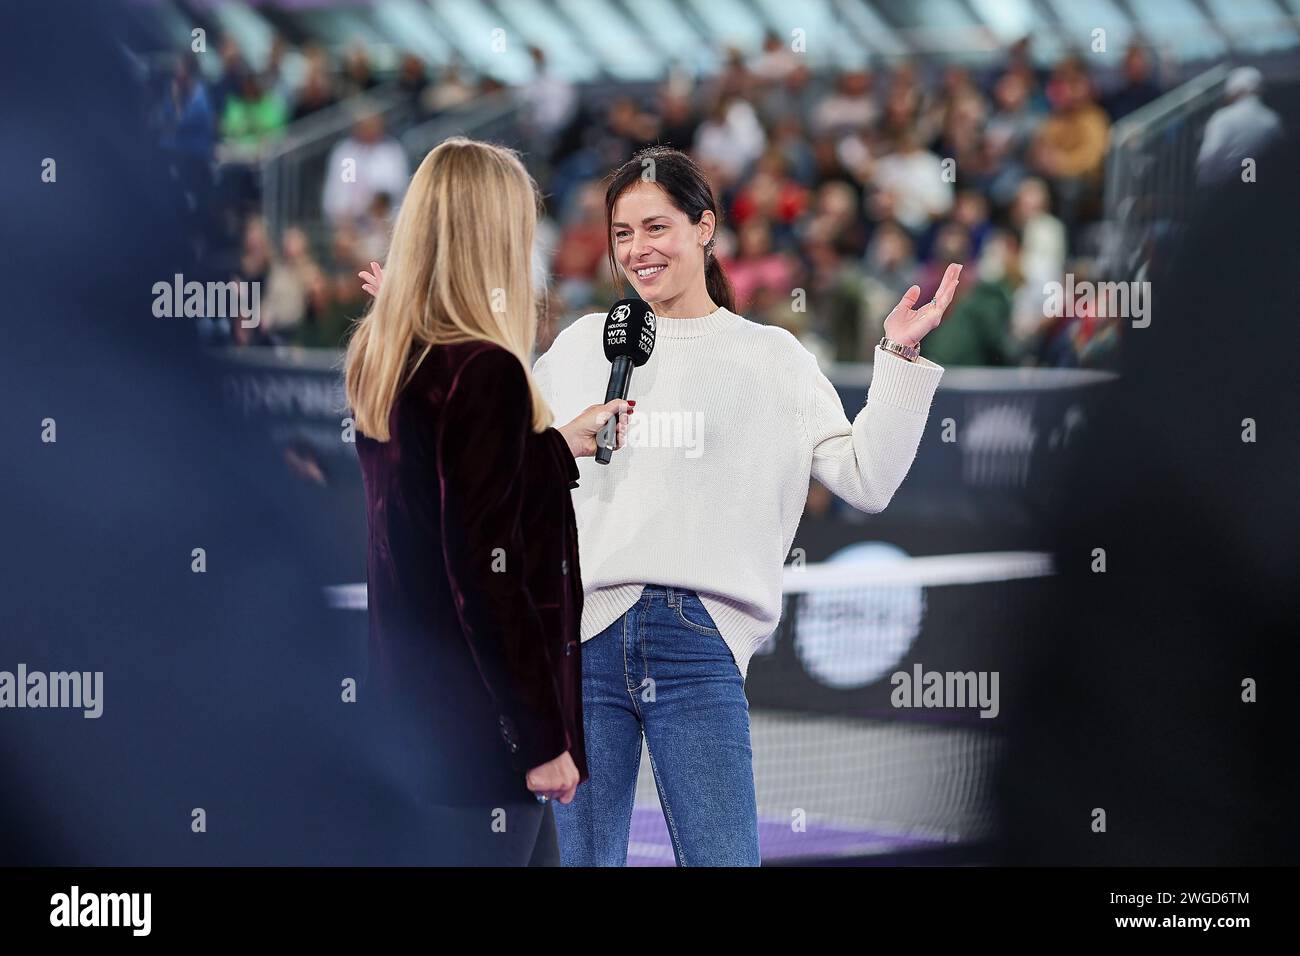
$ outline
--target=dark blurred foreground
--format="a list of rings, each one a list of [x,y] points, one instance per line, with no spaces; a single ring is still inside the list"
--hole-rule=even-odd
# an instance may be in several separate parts
[[[418,862],[408,800],[365,730],[362,704],[342,703],[343,680],[365,678],[322,598],[313,540],[322,515],[304,513],[302,485],[275,450],[220,401],[215,371],[199,356],[192,320],[153,318],[151,286],[189,268],[181,204],[169,169],[147,145],[138,87],[120,42],[132,25],[124,7],[55,1],[11,11],[0,34],[0,61],[10,73],[0,161],[8,314],[0,367],[6,391],[3,549],[4,590],[0,608],[0,671],[103,671],[103,716],[87,720],[80,710],[1,710],[0,863],[105,865]],[[192,549],[206,549],[207,573],[191,571]],[[40,181],[45,157],[57,161],[55,182]],[[190,829],[196,807],[206,812],[206,834]],[[42,442],[44,420],[53,419],[58,441]]]
[[[1300,291],[1295,278],[1300,197],[1294,178],[1300,154],[1295,138],[1260,158],[1258,183],[1231,182],[1206,195],[1169,267],[1152,276],[1152,325],[1127,332],[1123,373],[1090,423],[1056,532],[1061,573],[1048,606],[1024,610],[1031,657],[1017,699],[1003,705],[1012,718],[1009,757],[1000,782],[1001,860],[1014,863],[1154,865],[1295,864],[1300,861],[1300,823],[1296,819],[1295,704],[1300,603],[1297,572],[1300,381],[1293,364],[1300,349]],[[1107,571],[1092,572],[1096,548],[1105,549]],[[1257,702],[1242,701],[1246,679],[1256,682]],[[1093,832],[1094,810],[1105,810],[1106,832]],[[1257,440],[1245,443],[1246,419],[1254,419]]]

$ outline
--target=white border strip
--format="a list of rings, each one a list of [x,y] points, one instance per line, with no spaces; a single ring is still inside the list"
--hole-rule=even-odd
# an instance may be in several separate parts
[[[788,593],[803,593],[870,586],[910,585],[927,587],[985,583],[1049,576],[1055,573],[1052,558],[1048,552],[985,552],[903,558],[895,562],[865,565],[854,563],[818,563],[801,568],[786,566],[783,575],[783,592]]]
[[[1049,576],[1055,573],[1052,557],[1049,552],[985,552],[904,558],[887,564],[874,565],[817,563],[800,568],[786,566],[783,573],[783,593],[804,593],[859,588],[865,586],[918,586],[929,587],[999,582]],[[367,610],[367,585],[362,582],[324,587],[327,605],[338,610]]]

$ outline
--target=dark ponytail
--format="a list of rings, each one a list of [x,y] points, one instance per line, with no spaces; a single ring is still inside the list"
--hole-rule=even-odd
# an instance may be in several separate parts
[[[692,224],[698,224],[705,210],[715,213],[715,235],[705,247],[705,275],[707,291],[714,302],[730,311],[735,311],[734,290],[714,252],[717,232],[721,225],[721,219],[710,185],[699,166],[685,153],[666,146],[653,146],[641,150],[615,171],[610,180],[606,193],[606,235],[609,260],[614,279],[621,284],[622,278],[614,252],[612,236],[612,215],[618,196],[641,179],[651,167],[654,175],[645,177],[662,188],[676,208],[687,216]]]
[[[705,252],[708,257],[705,269],[706,286],[711,299],[716,303],[735,313],[735,306],[734,291],[732,285],[724,270],[714,254],[711,247]],[[712,239],[709,245],[713,246]]]

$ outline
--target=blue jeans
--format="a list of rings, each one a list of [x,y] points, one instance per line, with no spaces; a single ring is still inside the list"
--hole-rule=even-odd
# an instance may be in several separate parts
[[[563,866],[626,866],[643,733],[677,865],[759,865],[759,844],[748,707],[740,671],[705,607],[693,591],[650,584],[635,605],[582,648],[584,731],[590,775],[569,805],[554,804]]]

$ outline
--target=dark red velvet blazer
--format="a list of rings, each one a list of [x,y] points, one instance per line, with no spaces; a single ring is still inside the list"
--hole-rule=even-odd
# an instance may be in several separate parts
[[[357,448],[365,485],[369,531],[368,578],[371,666],[368,681],[391,717],[387,731],[398,736],[417,791],[438,803],[465,803],[530,796],[523,782],[525,771],[569,751],[584,781],[588,778],[581,707],[580,621],[583,601],[571,491],[579,475],[566,440],[555,428],[532,432],[530,396],[523,366],[510,352],[490,343],[476,342],[433,347],[393,405],[388,443],[357,433]]]

